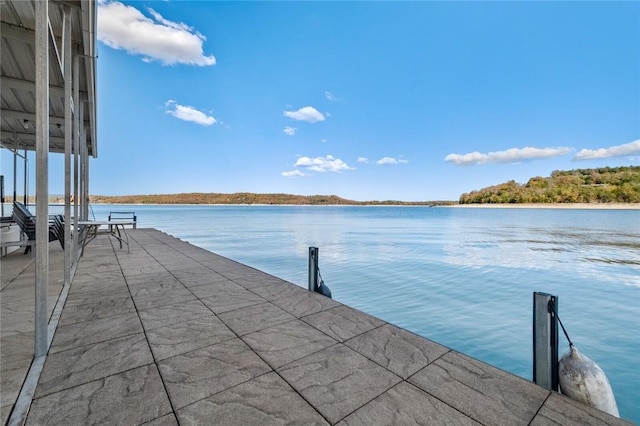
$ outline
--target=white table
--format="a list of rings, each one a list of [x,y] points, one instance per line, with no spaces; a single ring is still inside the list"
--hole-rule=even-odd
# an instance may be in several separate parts
[[[118,240],[121,248],[123,248],[123,243],[127,245],[127,249],[129,253],[129,243],[128,236],[126,232],[125,226],[129,225],[134,226],[134,220],[112,220],[110,221],[79,221],[78,224],[86,228],[81,244],[81,254],[83,254],[85,246],[94,239],[98,235],[110,235]],[[100,226],[107,226],[107,228],[101,230]]]

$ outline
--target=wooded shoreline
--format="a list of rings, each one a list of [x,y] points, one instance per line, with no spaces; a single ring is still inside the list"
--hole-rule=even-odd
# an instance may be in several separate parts
[[[582,209],[605,210],[640,210],[640,203],[510,203],[506,204],[457,204],[446,207],[465,208],[485,208],[508,209]]]
[[[197,202],[184,202],[176,201],[186,197],[178,197],[174,198],[169,195],[164,196],[157,199],[153,196],[113,196],[91,197],[91,204],[122,204],[155,205],[305,205],[316,206],[320,205],[333,206],[418,206],[437,207],[476,208],[510,208],[569,209],[623,209],[640,210],[640,203],[510,203],[462,204],[456,201],[434,201],[412,202],[388,200],[384,201],[357,201],[345,199],[335,196],[299,196],[291,195],[291,202],[280,202],[263,200],[261,196],[270,194],[243,194],[239,198],[238,194],[214,194],[224,196],[224,202],[205,202],[201,199],[195,200]],[[257,197],[249,197],[245,195],[253,195]],[[254,202],[249,202],[250,198]],[[167,202],[168,198],[172,200]]]
[[[181,205],[342,205],[365,206],[446,206],[499,208],[639,209],[640,204],[640,166],[612,167],[552,172],[550,177],[533,177],[525,185],[511,181],[462,194],[458,201],[446,200],[417,201],[383,200],[359,201],[347,199],[334,195],[300,195],[280,193],[206,193],[196,192],[169,194],[123,195],[108,196],[102,195],[91,195],[88,202],[96,204]],[[49,196],[49,203],[64,203],[64,197],[60,195]],[[5,202],[11,202],[13,197],[7,197]],[[33,197],[29,197],[29,203],[34,202]]]
[[[90,203],[97,205],[103,204],[126,205],[248,205],[263,206],[267,205],[280,206],[322,206],[398,206],[472,208],[517,209],[581,209],[640,210],[640,203],[618,203],[614,202],[604,203],[485,203],[463,204],[456,201],[428,201],[422,202],[390,201],[355,201],[342,199],[338,202],[329,202],[336,196],[323,197],[321,202],[241,202],[232,197],[227,202],[204,202],[200,200],[189,200],[183,198],[167,201],[168,195],[156,200],[153,196],[90,196]],[[64,205],[63,197],[50,197],[49,203]],[[33,197],[29,197],[28,204],[32,204],[36,202]],[[5,202],[12,203],[12,197],[6,197]]]
[[[430,206],[453,205],[459,203],[456,201],[443,200],[433,201],[401,201],[395,200],[375,201],[359,201],[346,199],[335,195],[314,195],[308,196],[289,194],[234,193],[230,194],[214,193],[184,193],[178,194],[131,195],[123,196],[103,196],[97,195],[89,197],[92,204],[197,204],[224,205],[403,205]]]
[[[151,198],[146,198],[144,202],[125,201],[120,197],[103,196],[90,201],[94,204],[120,204],[143,205],[301,205],[316,206],[320,205],[333,206],[412,206],[435,207],[474,208],[519,209],[581,209],[640,210],[640,203],[524,203],[495,203],[473,204],[461,204],[456,201],[427,201],[421,202],[385,201],[355,201],[343,199],[339,203],[321,202],[314,199],[315,202],[280,203],[276,202],[215,202],[211,203],[197,202],[151,202]],[[322,200],[340,198],[335,196],[317,196]],[[221,194],[230,196],[235,194]]]

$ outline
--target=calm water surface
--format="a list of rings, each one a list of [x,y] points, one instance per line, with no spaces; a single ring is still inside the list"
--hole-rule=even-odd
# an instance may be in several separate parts
[[[559,314],[574,344],[603,368],[612,384],[622,417],[640,424],[640,212],[631,210],[462,209],[417,207],[267,206],[96,206],[92,207],[97,219],[106,219],[108,212],[115,209],[136,211],[140,227],[153,227],[202,247],[305,287],[307,283],[308,246],[319,247],[320,270],[335,299],[527,379],[532,378],[532,292],[541,291],[559,296]],[[560,341],[562,354],[569,348],[563,335]]]

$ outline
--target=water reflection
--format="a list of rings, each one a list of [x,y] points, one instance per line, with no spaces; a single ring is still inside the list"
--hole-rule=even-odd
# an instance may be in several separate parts
[[[545,291],[559,296],[562,318],[576,344],[606,371],[614,389],[622,415],[640,422],[635,404],[640,398],[640,378],[627,373],[637,370],[640,329],[637,308],[640,304],[640,224],[638,211],[538,210],[365,207],[170,206],[136,206],[140,227],[153,227],[300,285],[306,287],[308,246],[320,247],[320,266],[323,277],[336,299],[460,351],[527,378],[531,377],[531,299],[533,291]]]

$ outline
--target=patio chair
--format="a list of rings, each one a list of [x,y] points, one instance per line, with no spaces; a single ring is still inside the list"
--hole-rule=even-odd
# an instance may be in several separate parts
[[[22,203],[14,201],[13,206],[13,219],[20,227],[22,231],[27,237],[29,241],[36,241],[36,226],[35,217]],[[51,215],[49,218],[49,242],[57,240],[60,242],[62,248],[64,249],[64,219],[62,215]],[[31,244],[25,248],[25,255],[31,251]]]

